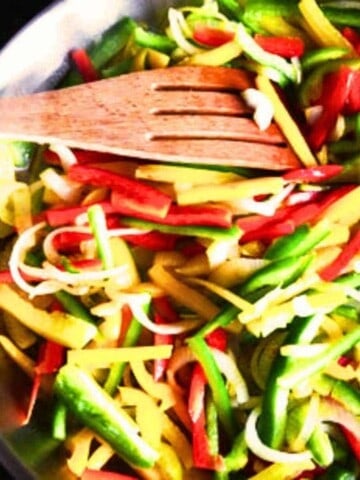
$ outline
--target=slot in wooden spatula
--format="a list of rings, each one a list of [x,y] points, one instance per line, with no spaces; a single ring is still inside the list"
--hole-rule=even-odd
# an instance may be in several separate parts
[[[133,73],[68,88],[19,97],[0,98],[0,137],[33,141],[41,144],[60,143],[77,148],[102,152],[110,152],[125,156],[159,161],[229,165],[275,170],[295,168],[301,166],[298,158],[287,144],[283,135],[274,122],[265,132],[260,130],[251,117],[252,113],[241,98],[240,92],[253,85],[251,75],[243,71],[224,67],[188,67],[182,66]]]

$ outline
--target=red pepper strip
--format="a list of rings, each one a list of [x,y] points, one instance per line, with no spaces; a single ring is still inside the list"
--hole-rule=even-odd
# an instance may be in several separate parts
[[[345,66],[341,66],[336,72],[331,72],[324,78],[321,97],[319,103],[323,108],[322,112],[319,117],[312,126],[308,136],[308,141],[311,147],[316,151],[320,149],[329,138],[335,126],[338,117],[345,105],[349,94],[353,77],[353,70]]]
[[[267,36],[259,34],[255,34],[254,39],[258,45],[268,52],[274,54],[281,56],[285,58],[300,57],[304,54],[305,46],[304,41],[300,37],[278,36]]]
[[[155,308],[154,320],[156,324],[166,324],[179,321],[179,319],[177,314],[170,304],[167,297],[159,297],[154,299],[153,303]],[[165,373],[167,366],[169,362],[169,359],[156,359],[154,361],[153,376],[156,381],[158,381],[162,379]],[[174,342],[174,335],[166,334],[162,334],[154,333],[154,345],[172,345]]]
[[[225,228],[231,227],[232,223],[232,215],[229,209],[225,207],[208,205],[201,205],[179,206],[172,203],[167,214],[164,218],[159,218],[149,214],[143,209],[139,211],[137,204],[133,209],[126,196],[117,191],[112,193],[111,199],[114,210],[124,215],[128,215],[168,225],[179,226],[184,225],[211,226]]]
[[[357,460],[358,461],[360,462],[360,438],[355,435],[351,430],[342,425],[340,425],[340,427],[349,445]]]
[[[85,82],[90,82],[94,81],[99,80],[100,77],[93,64],[90,58],[85,49],[78,48],[71,51],[70,56],[71,54],[71,59],[74,63],[76,68],[82,77]]]
[[[360,70],[353,70],[353,76],[351,88],[346,102],[344,110],[344,114],[349,115],[354,114],[360,112]],[[360,45],[359,47],[359,56],[360,54]]]
[[[283,175],[283,179],[286,181],[297,182],[316,182],[314,183],[325,181],[341,173],[343,169],[343,165],[337,165],[327,164],[323,165],[314,167],[296,169],[288,172]]]
[[[132,235],[123,235],[122,238],[127,242],[133,245],[139,246],[152,251],[170,250],[174,250],[176,243],[180,237],[172,234],[167,234],[162,232],[156,231],[150,231],[144,234]]]
[[[117,155],[110,153],[91,151],[86,150],[72,149],[72,153],[75,155],[77,163],[82,165],[87,164],[101,163],[105,163],[119,161],[120,157]],[[44,160],[47,164],[56,166],[60,165],[60,159],[58,154],[49,149],[44,151],[43,156]]]
[[[344,269],[355,255],[360,251],[360,229],[350,238],[350,240],[347,244],[343,246],[341,253],[337,256],[333,262],[328,265],[319,273],[321,278],[326,281],[332,281],[340,275]]]
[[[153,187],[135,179],[124,176],[104,169],[82,165],[72,165],[68,171],[68,178],[81,183],[101,187],[106,187],[119,193],[118,199],[121,205],[117,205],[116,198],[112,198],[112,202],[113,206],[120,208],[125,196],[127,205],[131,205],[133,209],[144,212],[157,218],[164,218],[168,213],[172,200],[170,196]]]
[[[198,43],[205,46],[212,47],[217,47],[222,45],[233,40],[235,35],[233,31],[224,30],[206,25],[196,25],[196,26],[193,32],[193,40]]]
[[[306,223],[310,223],[316,218],[320,211],[320,206],[316,203],[308,203],[310,204],[301,205],[296,208],[293,212],[291,212],[288,218],[292,221],[295,227]]]
[[[224,352],[225,351],[227,347],[228,337],[227,332],[222,328],[217,328],[210,333],[206,336],[206,340],[207,344],[213,348],[215,348]]]
[[[341,30],[342,35],[352,44],[358,54],[360,55],[360,33],[355,29],[351,27],[347,26]]]
[[[0,283],[5,283],[9,284],[10,283],[14,283],[14,282],[13,278],[9,269],[4,270],[0,271]],[[26,275],[26,274],[22,272],[22,277],[28,282],[35,282],[41,280],[38,278],[36,278],[32,276]]]
[[[113,472],[100,470],[87,469],[86,468],[81,477],[81,480],[139,480],[139,477],[136,477],[128,475]]]
[[[74,232],[61,232],[53,238],[53,245],[56,250],[63,253],[80,252],[80,243],[91,239],[94,237],[90,233]]]
[[[56,227],[64,225],[74,224],[77,217],[82,214],[86,213],[90,205],[81,205],[83,206],[59,207],[47,209],[44,213],[45,219],[48,224],[53,227]],[[114,210],[109,202],[98,202],[101,206],[106,214],[114,213]]]
[[[50,374],[59,370],[65,359],[65,347],[47,339],[42,345],[39,351],[37,363],[35,369],[35,375],[34,377],[25,419],[24,424],[28,423],[32,415],[38,396],[41,384],[42,375]]]
[[[190,241],[185,243],[185,244],[179,246],[181,253],[187,257],[187,258],[191,258],[197,255],[205,253],[206,249],[206,247],[198,242],[197,240],[191,239]]]
[[[204,408],[205,392],[207,381],[202,368],[199,364],[196,364],[194,368],[190,384],[189,399],[189,412],[192,422],[192,435],[193,455],[194,467],[218,471],[224,469],[224,463],[222,457],[219,455],[212,455],[210,451],[209,442],[206,430],[206,417]]]
[[[250,231],[244,234],[240,239],[241,244],[247,243],[253,241],[267,241],[272,240],[280,236],[287,235],[293,232],[295,228],[294,222],[287,220],[280,222],[266,226],[264,229],[258,230]]]

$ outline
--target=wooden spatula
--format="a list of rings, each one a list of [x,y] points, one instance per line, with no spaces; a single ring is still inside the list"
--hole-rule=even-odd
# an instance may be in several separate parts
[[[301,166],[298,158],[286,143],[283,135],[274,122],[266,131],[261,131],[251,118],[252,113],[241,98],[240,92],[253,85],[251,75],[243,71],[224,67],[188,67],[183,66],[133,73],[78,86],[20,97],[0,98],[0,137],[33,141],[41,144],[62,143],[72,147],[152,160],[240,166],[274,170],[295,168]]]

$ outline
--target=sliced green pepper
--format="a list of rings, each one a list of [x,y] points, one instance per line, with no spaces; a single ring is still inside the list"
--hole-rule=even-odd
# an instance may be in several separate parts
[[[54,387],[55,392],[58,397],[75,416],[79,420],[107,442],[114,449],[116,453],[129,463],[136,466],[146,468],[152,467],[158,458],[158,453],[139,436],[137,430],[128,418],[126,413],[115,402],[100,386],[90,374],[76,366],[67,364],[61,368],[57,375]]]
[[[177,47],[177,43],[167,36],[162,34],[160,34],[147,30],[140,26],[137,26],[134,30],[134,42],[138,45],[145,48],[150,48],[169,54]]]
[[[359,28],[360,26],[360,10],[357,8],[343,8],[345,7],[340,5],[336,6],[333,1],[332,4],[326,4],[321,6],[321,9],[329,21],[335,25],[343,26],[347,26]]]
[[[307,445],[312,453],[314,459],[319,465],[323,467],[327,467],[333,462],[334,458],[334,452],[328,433],[324,429],[323,425],[321,423],[316,425],[314,430],[307,443]]]
[[[334,378],[326,374],[321,374],[314,382],[314,388],[317,392],[323,396],[330,396],[339,402],[346,406],[347,409],[355,415],[360,415],[360,393],[358,389],[348,382],[343,380]]]

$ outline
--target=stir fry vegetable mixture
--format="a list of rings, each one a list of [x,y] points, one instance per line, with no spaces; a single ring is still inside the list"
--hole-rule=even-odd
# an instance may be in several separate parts
[[[73,68],[62,82],[63,87],[138,70],[183,65],[226,65],[254,72],[254,88],[240,93],[254,110],[254,119],[262,129],[274,118],[303,163],[303,168],[277,173],[219,166],[161,164],[77,150],[57,145],[36,146],[12,141],[1,143],[0,235],[9,254],[0,273],[0,307],[4,315],[0,346],[32,380],[26,409],[21,413],[24,426],[44,401],[51,401],[49,429],[58,446],[66,452],[67,469],[80,479],[171,479],[355,479],[359,473],[360,449],[360,303],[360,190],[359,181],[360,137],[360,9],[357,1],[205,0],[202,5],[170,9],[161,31],[124,17],[87,50],[75,49],[71,54]],[[26,183],[17,179],[17,167],[30,167]]]

